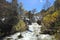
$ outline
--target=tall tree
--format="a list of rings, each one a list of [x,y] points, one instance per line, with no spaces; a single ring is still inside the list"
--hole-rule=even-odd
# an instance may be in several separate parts
[[[19,9],[19,17],[21,18],[23,16],[24,12],[23,6],[22,2],[20,2]]]
[[[60,10],[60,0],[56,0],[54,6],[55,6],[55,10]]]
[[[44,3],[43,9],[45,9],[45,10],[49,8],[51,4],[49,1],[50,0],[46,0],[45,5]]]

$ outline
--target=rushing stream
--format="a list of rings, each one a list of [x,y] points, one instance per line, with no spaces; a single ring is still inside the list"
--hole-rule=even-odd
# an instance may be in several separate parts
[[[11,37],[5,37],[4,40],[56,40],[53,38],[55,37],[47,34],[40,34],[41,30],[40,32],[42,26],[37,24],[38,23],[32,23],[32,25],[27,25],[29,26],[29,30],[25,31],[26,32],[22,32],[14,33],[16,34],[9,36]],[[21,33],[22,37],[23,38],[18,38],[18,37]]]

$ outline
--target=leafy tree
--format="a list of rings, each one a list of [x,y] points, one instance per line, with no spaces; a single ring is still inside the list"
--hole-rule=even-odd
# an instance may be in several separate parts
[[[18,21],[18,18],[17,15],[18,15],[17,10],[13,10],[13,8],[12,7],[8,7],[12,5],[9,5],[9,3],[7,2],[7,5],[6,5],[7,7],[6,8],[4,4],[6,3],[6,1],[4,0],[3,3],[0,2],[0,38],[2,36],[4,37],[4,36],[6,36],[12,33],[13,30],[12,30],[12,28],[15,24],[17,24]],[[4,19],[2,20],[2,19]],[[9,6],[8,5],[9,5]]]
[[[55,4],[55,9],[58,10],[60,10],[60,0],[56,0],[54,6]]]

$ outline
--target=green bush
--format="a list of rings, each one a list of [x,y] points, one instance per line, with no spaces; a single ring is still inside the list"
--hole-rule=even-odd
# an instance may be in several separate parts
[[[28,27],[27,26],[23,20],[19,20],[19,21],[14,27],[15,31],[22,31],[20,32],[26,31]]]

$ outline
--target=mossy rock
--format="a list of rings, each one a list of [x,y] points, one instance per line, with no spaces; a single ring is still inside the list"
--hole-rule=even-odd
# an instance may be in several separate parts
[[[56,33],[55,35],[55,39],[58,40],[60,40],[60,33]]]

